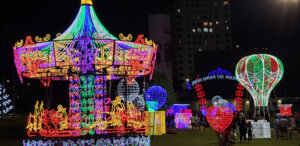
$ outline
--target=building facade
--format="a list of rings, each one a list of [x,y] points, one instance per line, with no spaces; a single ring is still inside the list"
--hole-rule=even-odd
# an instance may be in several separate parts
[[[185,82],[189,80],[195,76],[194,69],[197,64],[195,60],[195,54],[207,51],[228,51],[232,50],[231,24],[230,19],[229,0],[174,0],[172,6],[172,13],[171,17],[172,23],[172,35],[175,55],[174,64],[176,64],[174,70],[173,69],[174,75],[174,86],[177,91],[181,91],[185,90],[187,86],[186,86]]]

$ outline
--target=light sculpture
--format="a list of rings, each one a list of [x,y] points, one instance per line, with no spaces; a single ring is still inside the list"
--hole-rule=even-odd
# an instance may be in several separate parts
[[[10,95],[8,94],[6,89],[4,85],[0,83],[0,117],[4,116],[8,114],[12,111],[14,107],[13,102]]]
[[[291,116],[292,114],[292,104],[279,104],[280,114],[282,116]]]
[[[151,111],[156,111],[160,109],[165,103],[167,98],[167,93],[165,89],[159,86],[152,86],[146,90],[145,96],[146,102],[148,106],[148,110]]]
[[[136,77],[152,74],[154,67],[156,57],[157,45],[152,41],[145,41],[144,36],[140,34],[135,42],[130,42],[123,36],[120,40],[107,31],[96,15],[91,0],[88,0],[91,3],[83,2],[87,0],[82,0],[82,3],[78,13],[75,19],[68,29],[51,41],[48,34],[43,40],[39,37],[36,38],[38,43],[35,43],[29,35],[25,41],[22,40],[16,43],[13,49],[14,51],[14,60],[21,82],[23,77],[40,79],[40,80],[49,78],[52,80],[68,80],[68,77],[73,74],[81,74],[107,75],[107,80],[116,79],[125,76],[132,79]]]
[[[120,34],[120,40],[107,31],[96,15],[91,0],[81,0],[81,5],[78,13],[75,19],[63,34],[58,34],[52,41],[50,34],[43,37],[36,36],[34,42],[31,36],[27,36],[25,41],[21,40],[13,46],[15,67],[22,83],[24,78],[22,77],[40,79],[44,86],[49,86],[51,81],[58,80],[69,81],[69,103],[70,107],[67,113],[63,107],[59,106],[57,110],[42,109],[43,103],[35,105],[35,114],[29,116],[27,130],[28,128],[28,136],[59,137],[71,137],[88,135],[115,133],[145,133],[144,114],[137,109],[132,103],[128,101],[126,110],[119,96],[114,100],[106,96],[106,81],[126,78],[127,83],[132,85],[136,77],[150,75],[151,79],[156,59],[157,45],[151,40],[144,38],[144,35],[139,35],[134,42],[130,42],[132,39],[132,35],[125,36]],[[57,127],[48,126],[53,124]],[[35,124],[40,126],[34,126]]]
[[[166,134],[166,127],[165,123],[166,123],[165,119],[165,115],[166,115],[165,111],[157,111],[153,112],[149,111],[146,111],[145,114],[146,119],[145,122],[148,128],[147,127],[145,135],[159,135]]]
[[[238,80],[250,93],[254,102],[255,107],[262,106],[268,106],[269,97],[271,92],[278,83],[282,78],[284,70],[283,64],[282,63],[277,57],[267,54],[255,54],[253,55],[247,56],[243,58],[237,63],[236,70],[236,77]]]
[[[39,135],[45,137],[74,137],[83,136],[88,134],[92,135],[97,134],[122,133],[145,133],[146,129],[145,117],[145,113],[140,112],[132,103],[128,103],[126,111],[125,106],[121,101],[121,97],[116,97],[115,100],[110,101],[110,98],[108,98],[101,104],[108,105],[111,101],[111,110],[108,111],[106,107],[105,110],[98,110],[101,108],[97,107],[94,109],[94,113],[91,113],[90,107],[85,111],[77,113],[67,113],[66,109],[59,105],[56,110],[50,110],[44,109],[44,105],[43,102],[36,102],[34,113],[29,115],[26,129],[28,129],[27,134],[30,137],[34,137]],[[124,123],[127,123],[126,128]]]
[[[225,105],[229,102],[225,100],[220,96],[217,95],[213,97],[212,100],[213,105],[217,107],[225,106]]]
[[[217,107],[211,106],[213,107],[208,108],[206,112],[206,118],[208,122],[211,126],[213,128],[218,132],[222,132],[223,131],[231,124],[233,117],[233,112],[231,108],[229,107]]]
[[[131,136],[129,137],[105,138],[93,139],[95,138],[89,139],[77,139],[59,140],[61,141],[53,140],[26,140],[28,139],[23,140],[23,145],[26,146],[30,146],[35,145],[39,146],[46,145],[61,145],[65,146],[82,145],[95,145],[99,146],[106,145],[133,145],[146,146],[150,146],[150,136],[137,136],[135,137]]]
[[[137,95],[133,101],[132,102],[136,108],[140,111],[144,111],[145,109],[145,100],[143,96],[141,95]]]
[[[138,95],[140,91],[138,83],[134,80],[133,80],[131,84],[127,83],[127,81],[123,79],[119,82],[117,92],[119,94],[117,95],[121,97],[123,101],[132,102]]]
[[[191,119],[192,113],[190,112],[178,112],[180,113],[176,113],[175,116],[175,124],[177,125],[175,125],[177,129],[187,129],[190,127],[188,127],[191,123],[190,117]]]

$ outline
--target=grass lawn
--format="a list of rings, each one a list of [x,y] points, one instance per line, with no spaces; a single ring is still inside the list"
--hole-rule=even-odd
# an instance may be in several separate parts
[[[218,146],[218,141],[216,132],[212,130],[206,131],[200,132],[202,131],[183,130],[179,130],[178,129],[177,134],[168,134],[160,136],[154,136],[152,140],[151,141],[151,145],[154,146],[198,146],[202,145],[206,146]],[[300,146],[300,136],[295,136],[294,140],[290,140],[270,139],[254,139],[249,143],[239,143],[239,139],[238,139],[236,144],[233,145],[236,146],[286,146]]]

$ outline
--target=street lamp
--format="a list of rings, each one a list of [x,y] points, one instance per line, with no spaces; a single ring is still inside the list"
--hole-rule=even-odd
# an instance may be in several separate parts
[[[247,99],[246,104],[249,105],[250,103],[249,99],[248,101]]]
[[[282,100],[280,99],[276,102],[278,102],[278,104],[282,104]]]

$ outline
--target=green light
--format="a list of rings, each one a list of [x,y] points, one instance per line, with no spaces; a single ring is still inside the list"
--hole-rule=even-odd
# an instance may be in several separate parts
[[[271,92],[278,83],[282,78],[284,72],[284,68],[282,62],[276,57],[271,55],[265,54],[256,54],[254,55],[246,56],[239,61],[236,67],[236,76],[239,82],[249,91],[252,96],[255,106],[268,106],[269,97]]]

